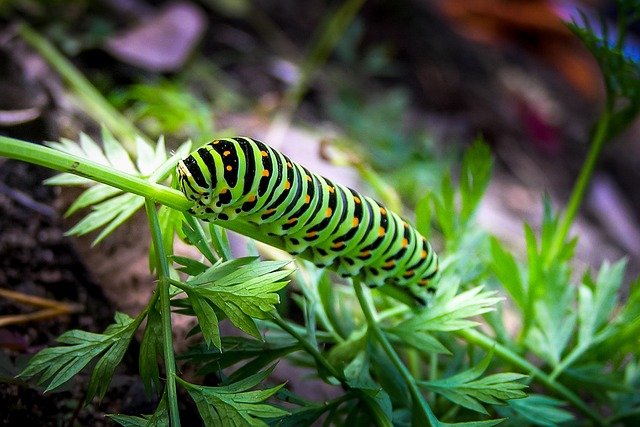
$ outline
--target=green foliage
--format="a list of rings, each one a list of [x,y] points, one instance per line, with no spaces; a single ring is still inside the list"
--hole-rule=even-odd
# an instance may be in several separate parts
[[[179,159],[187,155],[192,145],[188,142],[179,147],[171,158],[167,158],[164,139],[160,139],[154,148],[141,138],[136,139],[137,160],[135,164],[123,146],[103,127],[102,134],[102,147],[86,134],[81,134],[79,144],[63,138],[60,142],[52,142],[48,144],[51,148],[105,165],[127,174],[147,178],[152,182],[165,180]],[[60,174],[49,179],[45,182],[50,185],[91,185],[74,202],[66,212],[67,217],[81,209],[90,207],[94,210],[66,233],[70,235],[84,235],[104,227],[93,242],[94,245],[100,242],[109,234],[128,219],[144,205],[144,198],[131,193],[126,193],[117,188],[94,182],[84,177],[70,174]]]
[[[101,399],[106,392],[114,372],[125,353],[134,334],[140,323],[141,319],[132,319],[124,313],[117,313],[115,317],[116,323],[111,325],[101,334],[92,333],[79,330],[68,331],[58,337],[58,341],[66,346],[55,347],[44,349],[31,359],[28,366],[19,376],[26,377],[39,376],[38,384],[47,384],[45,391],[49,391],[55,389],[68,381],[76,375],[96,357],[102,354],[93,370],[87,393],[87,401],[91,400],[98,392]]]
[[[283,385],[263,390],[247,391],[264,381],[274,367],[227,386],[209,387],[194,385],[183,380],[179,380],[193,399],[196,405],[205,425],[222,427],[230,424],[240,426],[250,426],[255,427],[268,425],[259,418],[275,418],[284,416],[289,412],[271,405],[259,403],[268,399],[280,390]]]
[[[152,135],[161,135],[167,133],[177,134],[184,138],[190,138],[199,143],[206,142],[206,138],[216,134],[214,116],[210,106],[203,100],[195,96],[185,85],[178,82],[164,80],[154,84],[136,84],[112,96],[118,105],[129,105],[129,110],[133,120],[140,123],[142,129]]]
[[[603,18],[595,23],[584,14],[580,15],[580,22],[575,17],[573,22],[567,24],[572,31],[579,37],[598,62],[601,69],[607,94],[607,107],[610,122],[608,138],[613,138],[628,126],[637,116],[640,111],[640,87],[638,83],[640,76],[640,64],[624,53],[625,39],[631,26],[640,21],[640,3],[636,0],[615,0],[618,11],[616,25],[613,31],[614,36],[612,40],[609,26]]]
[[[523,390],[526,386],[515,381],[523,379],[526,375],[514,373],[502,373],[490,375],[480,378],[488,367],[492,357],[493,352],[489,352],[479,364],[467,370],[444,379],[433,381],[422,381],[418,383],[427,389],[440,394],[458,405],[477,412],[489,414],[480,402],[496,405],[506,404],[507,401],[527,397]]]
[[[206,425],[308,425],[321,420],[325,425],[437,426],[544,425],[636,425],[640,411],[640,357],[637,346],[640,336],[640,278],[631,283],[625,301],[625,261],[611,262],[577,276],[572,268],[576,239],[566,239],[603,142],[621,131],[637,113],[637,64],[621,55],[621,41],[630,23],[638,18],[638,1],[617,1],[623,11],[615,43],[595,35],[587,20],[583,29],[572,27],[597,57],[606,77],[609,101],[594,135],[591,151],[565,215],[556,214],[546,198],[541,230],[524,224],[525,254],[515,253],[475,224],[475,215],[489,183],[493,164],[488,147],[478,141],[466,151],[459,174],[424,172],[432,160],[421,132],[407,135],[399,125],[409,101],[401,92],[391,92],[375,103],[362,102],[353,92],[342,92],[343,102],[336,110],[350,132],[366,142],[371,162],[403,167],[402,173],[414,181],[407,192],[418,202],[416,223],[422,232],[432,229],[442,259],[437,293],[427,308],[413,310],[377,290],[369,290],[357,282],[345,287],[332,275],[301,260],[285,293],[284,288],[292,271],[283,269],[290,261],[258,261],[255,257],[234,259],[224,230],[166,206],[156,210],[154,202],[167,205],[172,189],[164,188],[136,196],[95,183],[71,207],[71,212],[94,208],[72,231],[79,234],[103,228],[97,240],[104,238],[144,204],[149,221],[153,251],[150,264],[159,281],[150,302],[134,320],[122,314],[101,334],[73,330],[58,337],[62,346],[45,349],[33,357],[21,376],[34,377],[49,390],[57,389],[86,368],[92,371],[87,397],[104,396],[114,372],[136,331],[144,324],[138,369],[148,394],[157,389],[162,397],[154,413],[146,416],[110,415],[121,426],[179,425],[177,386],[187,392]],[[105,165],[94,175],[54,178],[51,183],[74,186],[103,181],[102,172],[122,175],[114,184],[121,189],[129,173],[159,183],[169,177],[177,159],[189,150],[182,147],[169,159],[161,139],[155,147],[138,140],[136,164],[121,143],[104,131],[102,148],[85,135],[78,144],[65,140],[52,147]],[[283,386],[264,386],[278,361],[306,369],[304,388],[331,387],[338,397],[314,403]],[[181,355],[173,354],[172,312],[198,320],[189,335],[197,342]],[[195,258],[172,255],[175,235],[199,251]],[[221,380],[216,386],[197,385],[198,375],[216,374]],[[370,69],[381,71],[385,52],[379,51]],[[426,182],[438,180],[429,195],[415,189]],[[227,320],[239,330],[222,334],[220,324]],[[238,229],[261,240],[259,227]],[[188,381],[181,377],[182,368],[197,373]],[[525,395],[525,380],[537,394]],[[39,150],[27,148],[37,164]],[[5,138],[0,137],[0,155],[4,152]]]
[[[192,309],[198,319],[205,342],[222,349],[218,325],[218,319],[215,312],[214,307],[222,311],[236,327],[250,335],[257,338],[261,337],[253,319],[265,319],[279,301],[279,297],[276,292],[286,286],[287,282],[282,280],[291,274],[291,271],[279,270],[289,262],[266,262],[250,264],[256,259],[246,258],[215,264],[209,268],[184,282],[172,282],[175,286],[180,288],[187,294]]]

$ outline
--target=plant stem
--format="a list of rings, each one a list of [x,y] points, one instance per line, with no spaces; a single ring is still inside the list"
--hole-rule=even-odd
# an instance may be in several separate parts
[[[340,372],[324,358],[317,348],[312,345],[301,335],[285,321],[281,318],[277,312],[271,312],[271,320],[286,332],[298,340],[303,347],[316,361],[323,368],[340,382],[344,384],[345,380],[344,375]]]
[[[548,375],[538,368],[506,347],[498,343],[491,338],[473,329],[463,329],[455,333],[469,343],[474,343],[487,350],[493,349],[495,355],[499,357],[524,371],[529,372],[531,376],[550,389],[554,391],[572,404],[577,409],[592,420],[597,425],[605,425],[604,420],[594,411],[578,396],[563,385],[551,379]]]
[[[136,136],[141,135],[139,130],[117,111],[93,85],[49,42],[26,24],[22,22],[18,27],[18,31],[21,37],[26,41],[62,76],[65,81],[74,91],[81,102],[85,105],[88,115],[98,122],[102,123],[121,139],[130,153],[136,154],[135,141]],[[146,141],[152,144],[151,140]]]
[[[387,355],[402,377],[404,379],[412,398],[414,411],[418,410],[422,410],[422,415],[428,426],[438,426],[440,423],[422,395],[413,377],[404,365],[400,358],[391,345],[377,323],[370,305],[363,292],[363,285],[359,280],[353,279],[353,283],[356,295],[366,320],[369,329],[373,335],[378,341]]]
[[[162,185],[156,184],[140,178],[101,164],[76,156],[36,144],[6,137],[0,136],[0,156],[28,162],[63,172],[85,177],[89,179],[109,185],[131,193],[155,200],[167,206],[184,212],[192,206],[192,202],[188,201],[181,192]]]
[[[562,219],[549,251],[547,253],[546,263],[547,265],[557,257],[565,243],[571,227],[583,199],[603,147],[607,139],[609,131],[611,112],[610,108],[606,107],[597,125],[587,157],[578,177],[576,184],[573,189],[566,211]]]
[[[170,271],[163,243],[162,234],[154,201],[145,198],[145,207],[150,227],[152,240],[155,251],[158,280],[157,292],[159,293],[160,303],[160,313],[162,322],[163,336],[163,343],[166,378],[166,386],[168,401],[169,416],[172,427],[180,427],[180,421],[178,407],[178,401],[176,389],[176,364],[174,355],[172,333],[169,277],[170,279]]]
[[[16,139],[0,136],[0,157],[6,157],[35,164],[59,171],[80,176],[135,194],[151,199],[171,208],[182,211],[188,210],[193,204],[179,191],[166,186],[160,185],[102,164],[97,163],[71,154],[52,149],[48,147]],[[236,232],[253,238],[269,245],[280,248],[285,248],[282,238],[267,235],[261,231],[259,226],[238,220],[232,221],[218,222],[217,224]],[[303,258],[307,257],[302,253]]]
[[[317,348],[310,343],[292,327],[285,321],[281,318],[277,312],[271,312],[271,320],[285,331],[298,340],[303,347],[316,361],[324,369],[341,383],[346,390],[352,390],[351,386],[348,384],[344,374],[339,371],[319,352]],[[371,397],[366,394],[361,392],[357,389],[353,389],[358,397],[364,401],[369,407],[372,415],[377,426],[392,427],[390,420],[382,413],[381,413],[377,404],[371,402]]]

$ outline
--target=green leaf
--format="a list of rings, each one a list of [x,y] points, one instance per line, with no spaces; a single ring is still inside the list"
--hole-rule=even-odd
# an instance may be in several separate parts
[[[144,205],[144,198],[130,193],[125,193],[100,203],[94,206],[94,210],[68,231],[65,235],[84,235],[96,230],[101,227],[108,225],[91,244],[94,245],[98,243],[114,229],[125,221],[139,209]]]
[[[436,425],[439,427],[457,426],[458,427],[491,427],[499,424],[506,420],[506,418],[499,418],[499,419],[480,421],[471,421],[467,422],[453,423],[440,422]]]
[[[494,352],[490,351],[478,365],[450,377],[435,381],[419,381],[418,384],[445,397],[455,403],[468,409],[485,414],[489,414],[480,402],[495,405],[504,405],[509,400],[527,397],[522,389],[527,385],[516,382],[528,376],[516,373],[499,373],[480,378],[487,368]]]
[[[164,394],[153,415],[144,415],[141,417],[119,414],[106,414],[106,416],[121,425],[127,427],[170,427],[167,405],[166,404],[166,394]]]
[[[116,323],[109,326],[103,334],[99,334],[76,330],[69,331],[59,336],[58,342],[69,345],[48,348],[41,351],[34,356],[20,376],[29,377],[40,375],[38,383],[43,384],[48,382],[45,392],[55,389],[65,383],[82,370],[93,358],[106,351],[105,355],[99,360],[90,382],[90,389],[87,394],[87,400],[91,399],[99,389],[102,397],[114,371],[138,326],[141,321],[135,321],[125,314],[117,313],[115,317]]]
[[[543,395],[532,394],[523,399],[513,400],[508,402],[509,406],[514,412],[518,416],[523,418],[527,421],[540,426],[555,427],[560,424],[572,421],[574,417],[571,413],[559,407],[567,405],[566,403]],[[513,421],[517,423],[518,419],[517,416]]]
[[[278,270],[290,262],[271,261],[251,263],[253,259],[248,258],[230,261],[214,265],[201,274],[183,283],[173,283],[187,293],[194,311],[201,325],[201,330],[208,344],[213,343],[217,348],[221,348],[217,317],[213,309],[212,305],[220,309],[236,327],[257,338],[262,338],[252,318],[264,319],[268,317],[267,313],[276,308],[275,304],[279,303],[279,297],[276,292],[284,287],[288,282],[282,280],[290,275],[293,270]]]
[[[232,260],[231,250],[230,248],[226,230],[222,227],[216,225],[212,223],[209,223],[209,230],[211,238],[211,243],[219,257],[224,261]]]
[[[150,396],[155,385],[155,390],[161,390],[161,385],[158,361],[163,354],[162,341],[162,325],[160,313],[155,307],[151,307],[148,312],[147,317],[147,321],[140,346],[139,361],[139,365],[140,375],[146,391],[148,396]]]
[[[525,319],[529,318],[528,311],[528,294],[526,283],[522,279],[520,270],[513,255],[504,250],[498,240],[493,237],[490,239],[492,260],[491,261],[491,268],[498,279],[513,299],[517,306],[523,311]]]
[[[347,365],[344,370],[346,382],[351,388],[359,390],[364,393],[369,409],[378,413],[378,418],[382,417],[390,421],[393,417],[391,400],[385,389],[380,385],[375,382],[371,376],[369,354],[364,351],[360,351]]]
[[[85,134],[81,134],[79,143],[64,139],[59,142],[48,142],[49,147],[59,150],[112,167],[124,173],[136,176],[143,176],[152,175],[151,181],[155,182],[165,178],[171,171],[177,159],[168,159],[163,138],[159,140],[154,148],[141,138],[136,139],[141,170],[137,170],[125,148],[103,127],[102,134],[104,150],[92,138]],[[67,174],[62,174],[46,181],[49,185],[92,185],[72,205],[68,210],[67,216],[82,208],[93,207],[93,211],[71,229],[67,234],[74,235],[81,235],[86,234],[106,226],[94,241],[93,245],[98,243],[140,209],[144,203],[143,197],[120,191],[114,188],[95,183],[82,177],[77,177]]]
[[[586,346],[590,344],[595,334],[609,324],[609,320],[616,305],[618,297],[618,292],[622,284],[626,264],[626,260],[621,260],[612,266],[606,261],[600,269],[595,283],[592,282],[589,276],[585,276],[584,283],[579,289],[579,304],[578,309],[579,323],[578,344],[581,346]]]
[[[534,304],[535,324],[526,338],[527,345],[535,354],[554,365],[558,363],[574,332],[578,314],[571,307],[575,300],[576,288],[570,285],[568,265],[558,265],[554,263],[545,271],[537,275],[534,283],[530,283],[530,287],[535,290],[535,295],[537,299]]]
[[[221,348],[221,339],[219,329],[219,322],[214,310],[209,301],[196,292],[187,291],[194,312],[198,319],[200,328],[207,345],[213,344],[216,348]],[[249,334],[253,335],[255,329],[249,328],[251,333]]]
[[[103,201],[121,193],[121,190],[104,184],[95,184],[85,191],[74,201],[65,214],[65,216],[69,216],[78,210],[95,204]]]
[[[153,147],[143,139],[139,137],[136,137],[137,163],[138,169],[143,176],[148,176],[156,169],[158,165],[155,153],[154,147]],[[158,151],[165,152],[164,143],[164,139],[163,139],[157,143]],[[165,158],[159,159],[161,163],[166,158],[165,154]]]
[[[196,247],[201,254],[211,263],[215,263],[217,259],[210,247],[207,237],[200,223],[191,216],[185,213],[183,215],[187,222],[183,222],[182,225],[181,230],[188,243]]]
[[[485,192],[490,180],[493,167],[491,153],[489,147],[481,139],[477,139],[466,151],[463,161],[460,180],[460,192],[462,203],[460,216],[462,221],[465,222],[469,219],[477,207]]]
[[[441,197],[434,197],[434,202],[435,214],[443,234],[448,241],[454,240],[455,236],[455,219],[457,215],[455,207],[455,191],[451,183],[451,178],[448,172],[443,178],[441,185]]]
[[[82,157],[93,161],[103,165],[108,165],[110,164],[103,152],[100,146],[88,135],[82,132],[80,135],[80,139],[79,144],[83,152]]]
[[[239,427],[243,426],[254,427],[268,425],[260,418],[275,418],[287,415],[288,411],[266,404],[261,403],[275,394],[284,384],[268,389],[253,391],[247,391],[261,382],[269,375],[273,367],[250,377],[227,386],[215,387],[208,387],[195,385],[178,378],[177,380],[187,391],[196,404],[205,425],[209,426],[220,427],[231,425]]]
[[[206,271],[210,266],[209,266],[191,258],[174,255],[168,257],[178,264],[184,266],[176,269],[191,276],[196,276]]]
[[[431,206],[433,194],[429,192],[416,204],[415,212],[416,222],[416,229],[424,236],[428,239],[430,234],[431,225],[431,221],[433,214]]]
[[[110,164],[120,170],[127,173],[137,175],[138,172],[129,154],[121,143],[114,138],[107,128],[103,126],[101,130],[101,133],[104,150],[109,163]]]
[[[609,360],[614,355],[620,355],[617,357],[626,357],[626,352],[636,352],[640,335],[640,278],[637,278],[629,287],[630,291],[628,299],[621,309],[621,311],[610,324],[608,328],[602,332],[604,339],[601,344],[591,349]]]
[[[431,306],[391,329],[394,331],[398,329],[420,331],[453,331],[475,326],[479,323],[467,319],[494,310],[494,305],[503,299],[495,296],[496,291],[483,291],[481,286],[475,287],[457,295],[458,284],[455,279],[443,279],[439,285],[438,293]]]

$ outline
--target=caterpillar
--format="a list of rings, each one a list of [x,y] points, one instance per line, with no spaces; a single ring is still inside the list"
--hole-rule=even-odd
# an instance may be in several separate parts
[[[374,200],[352,189],[315,174],[264,143],[247,137],[216,139],[204,145],[177,164],[178,184],[185,196],[195,203],[189,212],[206,220],[231,221],[238,217],[255,224],[271,236],[282,236],[286,251],[295,255],[305,252],[308,258],[319,267],[328,267],[344,277],[356,277],[371,287],[389,284],[407,289],[420,300],[436,291],[432,281],[438,270],[438,260],[428,241],[415,229],[393,212]]]

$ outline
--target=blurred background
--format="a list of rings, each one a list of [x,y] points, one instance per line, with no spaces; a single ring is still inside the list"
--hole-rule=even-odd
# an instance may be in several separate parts
[[[64,138],[77,140],[82,131],[99,139],[101,125],[79,93],[69,90],[66,78],[24,36],[25,25],[42,36],[83,74],[112,105],[153,141],[163,134],[171,148],[190,138],[198,145],[220,136],[244,135],[263,140],[314,170],[346,184],[372,191],[359,172],[375,172],[389,192],[379,198],[402,201],[403,213],[411,218],[414,205],[456,165],[465,147],[481,136],[491,147],[497,162],[494,175],[477,222],[514,248],[524,248],[522,221],[538,226],[542,219],[542,195],[547,194],[557,209],[565,204],[587,153],[593,127],[606,99],[598,64],[562,20],[599,14],[613,21],[616,11],[608,1],[482,0],[344,0],[232,0],[170,1],[118,0],[80,1],[0,0],[0,134],[39,143]],[[74,195],[40,184],[53,172],[0,158],[0,287],[83,305],[84,310],[69,317],[48,320],[35,329],[28,324],[0,329],[0,347],[15,349],[44,345],[71,326],[99,330],[110,322],[115,309],[135,313],[150,293],[144,218],[134,221],[90,251],[90,239],[70,240],[63,235],[74,221],[61,217]],[[637,122],[606,146],[573,232],[581,237],[577,248],[578,274],[591,265],[628,256],[630,277],[639,273],[640,237],[640,126]],[[19,408],[39,422],[62,412],[74,413],[79,402],[42,397],[26,389],[0,388],[1,408]],[[129,386],[119,395],[111,394],[93,414],[82,414],[91,426],[100,411],[117,412],[124,405],[137,405],[134,396],[141,391]],[[624,54],[639,60],[638,26],[631,28]],[[21,307],[11,300],[1,299],[0,314],[21,314]]]

